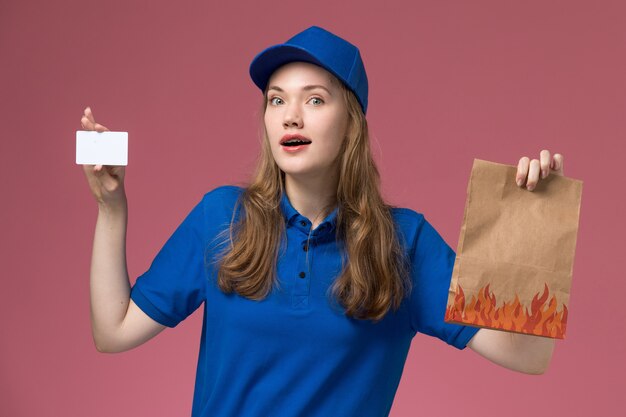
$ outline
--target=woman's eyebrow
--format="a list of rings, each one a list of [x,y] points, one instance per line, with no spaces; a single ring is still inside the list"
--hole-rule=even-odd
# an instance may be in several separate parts
[[[302,86],[302,90],[307,91],[312,90],[318,88],[325,90],[328,94],[332,96],[332,94],[327,88],[322,85],[307,85],[303,87]],[[268,90],[276,90],[280,92],[284,92],[284,90],[279,87],[274,85],[269,87]]]

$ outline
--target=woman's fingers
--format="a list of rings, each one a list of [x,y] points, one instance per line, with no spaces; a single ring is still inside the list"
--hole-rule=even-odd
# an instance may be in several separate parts
[[[564,175],[563,172],[563,157],[562,155],[558,153],[554,155],[551,168],[554,172],[554,174],[559,175]]]
[[[93,130],[92,125],[88,118],[84,115],[83,115],[81,119],[81,126],[86,130]]]
[[[92,112],[90,108],[91,107],[87,107],[84,111],[84,113],[85,115],[92,124],[95,124],[95,120]]]
[[[84,109],[83,117],[82,115],[81,120],[81,124],[84,129],[89,130],[95,130],[95,120],[93,119],[93,115],[91,111],[90,107],[88,107]]]
[[[540,153],[540,158],[531,160],[527,157],[522,157],[519,161],[517,169],[516,178],[517,185],[521,187],[525,184],[527,189],[531,191],[536,188],[536,186],[539,180],[546,178],[552,173],[556,175],[563,175],[563,156],[557,153],[552,156],[548,150],[542,150]]]
[[[97,201],[102,203],[108,201],[119,200],[123,193],[124,167],[119,167],[96,165],[83,165],[86,176],[91,190]]]
[[[524,156],[520,160],[518,164],[517,172],[516,177],[516,182],[518,186],[523,186],[525,182],[528,173],[530,160],[529,159],[529,158]]]
[[[97,123],[95,123],[95,130],[99,132],[109,131],[109,129],[102,125]]]
[[[123,167],[111,166],[104,166],[99,176],[101,183],[105,190],[109,193],[113,193],[117,192],[120,187],[123,187],[123,171],[124,173]]]
[[[81,119],[81,126],[86,130],[96,131],[100,132],[109,131],[109,129],[102,125],[98,123],[96,123],[92,112],[89,106],[84,110],[84,114]]]
[[[543,179],[547,177],[550,173],[550,152],[547,150],[542,150],[540,153],[540,159],[539,161],[540,165],[541,179]]]
[[[539,179],[540,173],[541,168],[540,161],[536,159],[532,159],[529,165],[528,178],[526,183],[526,187],[530,192],[535,188],[537,183]]]
[[[540,172],[540,161],[536,159],[531,160],[527,157],[522,157],[519,162],[517,171],[516,176],[516,182],[520,187],[525,184],[528,190],[534,189],[536,185],[539,178]]]
[[[109,174],[118,181],[122,183],[123,183],[125,175],[125,166],[109,166]]]

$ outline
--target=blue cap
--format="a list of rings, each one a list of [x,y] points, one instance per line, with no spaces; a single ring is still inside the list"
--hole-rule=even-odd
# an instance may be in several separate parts
[[[274,71],[284,64],[295,61],[302,61],[311,63],[322,67],[334,75],[346,85],[356,96],[365,115],[368,102],[368,81],[363,62],[357,47],[345,40],[318,26],[312,26],[289,39],[284,43],[269,47],[257,54],[251,63],[249,71],[253,82],[264,92],[270,77]]]

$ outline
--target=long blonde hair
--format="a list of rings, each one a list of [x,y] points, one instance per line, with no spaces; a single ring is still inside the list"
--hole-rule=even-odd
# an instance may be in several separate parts
[[[335,78],[334,80],[341,88],[349,119],[347,134],[339,155],[339,179],[336,195],[336,202],[338,206],[336,237],[346,247],[342,254],[342,272],[329,289],[330,294],[343,306],[346,315],[355,319],[369,319],[376,322],[383,318],[390,309],[397,310],[403,300],[411,292],[410,267],[397,235],[391,213],[392,206],[385,204],[380,193],[380,176],[370,151],[367,121],[354,94]],[[224,231],[229,242],[216,259],[219,264],[217,283],[224,293],[235,293],[253,300],[263,300],[277,283],[276,267],[281,239],[286,237],[285,224],[280,203],[284,190],[284,173],[273,159],[266,130],[261,128],[262,144],[251,183],[245,187],[237,203],[243,207],[243,215],[235,225],[235,208],[229,229]],[[263,117],[266,109],[267,96],[265,91],[262,107]],[[325,215],[331,211],[333,207],[326,207]]]

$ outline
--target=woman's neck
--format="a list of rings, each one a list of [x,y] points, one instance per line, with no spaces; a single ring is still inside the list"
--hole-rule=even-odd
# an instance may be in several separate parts
[[[305,178],[294,177],[287,174],[285,176],[285,189],[291,205],[303,216],[311,221],[313,229],[325,219],[324,207],[336,204],[336,192],[338,183],[338,179],[336,175],[313,178],[309,177]]]

